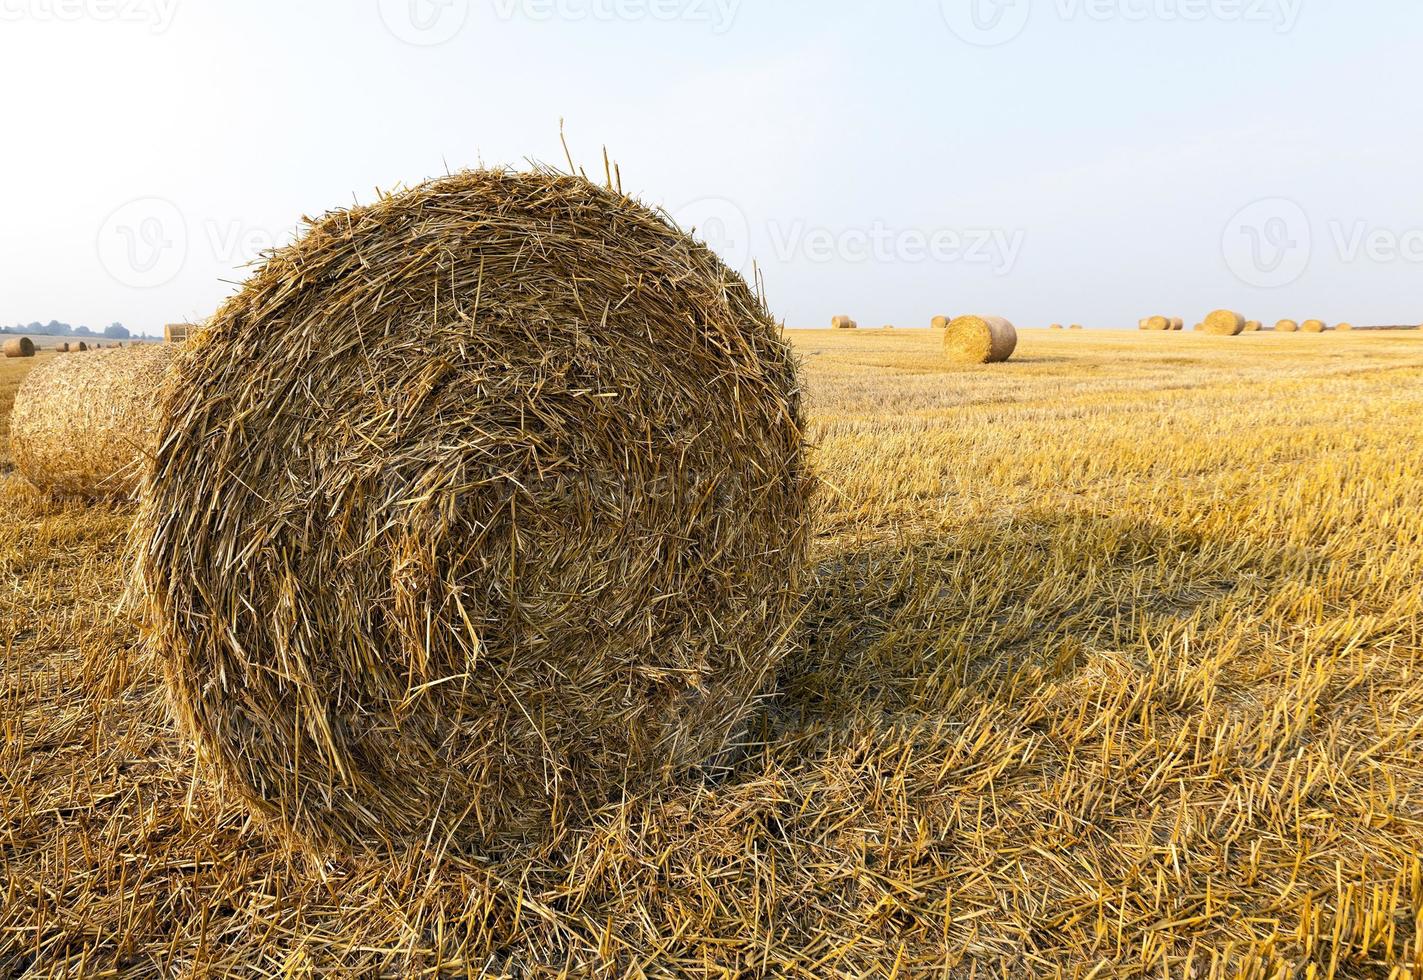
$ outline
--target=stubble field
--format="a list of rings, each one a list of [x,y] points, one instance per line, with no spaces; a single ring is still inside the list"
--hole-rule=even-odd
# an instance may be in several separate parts
[[[1206,335],[1025,331],[1013,362],[964,370],[945,366],[928,331],[792,331],[804,364],[819,487],[814,565],[792,654],[754,735],[730,773],[610,807],[547,862],[520,869],[423,854],[401,865],[323,861],[282,844],[214,789],[172,727],[124,597],[127,509],[46,501],[11,469],[7,417],[21,374],[43,358],[0,365],[0,976],[1278,976],[1423,977],[1423,334]]]

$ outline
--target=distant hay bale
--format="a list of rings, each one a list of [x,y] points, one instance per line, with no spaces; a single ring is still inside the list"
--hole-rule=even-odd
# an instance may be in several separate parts
[[[1355,329],[1351,322],[1343,322],[1335,326],[1334,330],[1344,332],[1352,331]]]
[[[857,329],[858,325],[850,316],[835,316],[832,320],[832,329]]]
[[[1167,331],[1171,329],[1171,319],[1163,316],[1153,316],[1147,319],[1147,325],[1146,329],[1152,331]]]
[[[1149,325],[1150,317],[1146,318],[1143,318],[1138,321],[1138,330],[1145,331],[1149,329]]]
[[[983,364],[1005,362],[1012,356],[1018,341],[1017,332],[1010,322],[1000,317],[968,315],[958,317],[951,322],[945,333],[944,348],[946,356],[953,362]]]
[[[59,342],[55,348],[56,352],[61,353],[66,353],[70,352],[70,346],[68,342]]]
[[[1217,310],[1208,314],[1203,321],[1204,331],[1210,334],[1220,336],[1233,336],[1238,335],[1244,331],[1246,319],[1238,313],[1228,310]]]
[[[950,318],[946,316],[934,316],[931,322],[931,329],[940,330],[946,329],[950,321]]]
[[[1064,330],[1064,326],[1059,323],[1055,323],[1050,326],[1049,330],[1059,331]]]
[[[1300,331],[1308,333],[1320,333],[1324,332],[1329,328],[1323,321],[1315,319],[1311,319],[1303,322],[1300,326]]]
[[[1176,331],[1184,331],[1184,320],[1180,317],[1171,319],[1171,330]]]
[[[1289,319],[1281,319],[1275,326],[1275,331],[1289,333],[1298,332],[1300,328],[1299,322]]]
[[[1262,328],[1262,323],[1259,321],[1250,320],[1246,322],[1243,332],[1259,332]]]
[[[4,358],[25,358],[34,357],[36,353],[35,345],[29,337],[16,337],[5,340],[3,347]]]
[[[91,499],[122,499],[130,497],[138,486],[143,459],[152,452],[158,422],[154,410],[158,388],[172,359],[173,349],[156,344],[96,352],[93,358],[57,358],[40,365],[29,374],[17,392],[11,417],[11,454],[18,471],[36,487],[55,496]]]
[[[547,172],[462,171],[317,220],[300,240],[271,254],[178,358],[158,409],[160,442],[135,521],[149,650],[161,664],[176,717],[233,794],[284,831],[325,850],[404,854],[434,846],[492,857],[531,855],[608,803],[648,791],[724,755],[774,676],[800,603],[810,483],[795,355],[755,292],[707,248],[637,201],[581,179]]]
[[[168,343],[184,344],[196,334],[200,325],[191,323],[172,323],[164,325],[164,341]]]
[[[1198,323],[1191,328],[1196,332],[1202,332],[1206,329],[1203,323]]]
[[[1083,326],[1079,324],[1074,324],[1068,329],[1078,331],[1084,330]]]
[[[890,331],[894,330],[896,328],[891,324],[887,324],[882,327],[883,330]]]

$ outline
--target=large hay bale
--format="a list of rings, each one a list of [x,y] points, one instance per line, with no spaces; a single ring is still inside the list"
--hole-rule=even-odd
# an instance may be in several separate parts
[[[769,312],[740,276],[658,214],[620,194],[559,173],[462,172],[316,221],[299,241],[272,254],[179,357],[159,413],[162,440],[136,522],[150,647],[162,664],[177,718],[230,788],[258,813],[307,841],[339,850],[401,852],[429,841],[498,857],[539,848],[594,809],[715,759],[742,728],[777,667],[796,607],[807,536],[807,474],[796,359]]]
[[[1298,322],[1290,319],[1283,319],[1278,321],[1274,328],[1276,332],[1282,332],[1289,333],[1298,332],[1300,328]]]
[[[1152,331],[1167,331],[1171,329],[1171,319],[1163,316],[1153,316],[1147,319],[1147,324],[1146,329]]]
[[[1016,330],[1010,322],[1000,317],[968,315],[955,318],[946,330],[944,338],[944,350],[947,357],[953,362],[983,364],[1004,362],[1010,358],[1016,348],[1018,338]]]
[[[29,337],[14,337],[4,341],[3,348],[4,358],[29,358],[35,356],[36,350],[34,343]]]
[[[1203,321],[1204,332],[1214,335],[1223,336],[1235,336],[1243,332],[1247,321],[1242,315],[1233,311],[1225,310],[1217,310],[1208,314]]]
[[[94,358],[56,358],[40,365],[29,374],[17,392],[10,421],[11,454],[18,471],[35,486],[55,496],[91,499],[122,499],[132,496],[140,480],[142,464],[154,449],[157,420],[154,410],[157,393],[172,356],[172,349],[153,345],[95,352]]]
[[[1324,332],[1329,328],[1323,321],[1315,319],[1311,319],[1303,322],[1300,326],[1301,332],[1312,333],[1320,333]]]

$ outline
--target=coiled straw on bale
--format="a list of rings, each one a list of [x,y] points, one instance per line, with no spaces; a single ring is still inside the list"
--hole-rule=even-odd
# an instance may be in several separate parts
[[[715,758],[739,730],[775,671],[796,604],[806,540],[806,475],[796,359],[764,305],[711,251],[635,200],[552,171],[459,173],[316,221],[299,241],[274,253],[180,356],[160,411],[162,440],[136,523],[149,646],[163,665],[176,716],[232,790],[257,812],[313,844],[342,850],[400,852],[428,841],[494,856],[527,855],[596,808]]]
[[[1311,319],[1303,322],[1300,326],[1301,332],[1312,333],[1321,333],[1327,330],[1327,326],[1323,321],[1315,319]]]
[[[954,319],[945,332],[944,343],[945,354],[951,361],[982,364],[1008,361],[1016,348],[1018,338],[1014,326],[1008,321],[1000,317],[967,315]]]
[[[11,420],[11,453],[17,470],[38,488],[56,496],[95,499],[119,499],[131,496],[139,483],[143,461],[151,454],[156,439],[155,399],[174,350],[155,344],[96,352],[89,358],[56,358],[34,368],[16,393]]]
[[[1278,321],[1274,328],[1276,332],[1285,332],[1287,333],[1298,332],[1300,328],[1298,322],[1288,319],[1283,319]]]
[[[3,348],[4,358],[29,358],[35,356],[36,350],[34,343],[29,337],[14,337],[4,341]]]
[[[1246,321],[1243,316],[1235,312],[1227,310],[1216,310],[1207,315],[1203,321],[1204,332],[1214,335],[1227,336],[1233,336],[1238,335],[1244,331]]]

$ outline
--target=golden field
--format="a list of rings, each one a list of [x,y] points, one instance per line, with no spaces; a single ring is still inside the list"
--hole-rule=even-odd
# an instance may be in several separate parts
[[[792,331],[804,363],[819,488],[814,568],[792,655],[755,735],[731,772],[609,808],[547,863],[514,869],[429,853],[402,864],[323,861],[280,842],[215,790],[173,729],[124,598],[127,509],[48,502],[11,470],[7,418],[21,375],[46,357],[0,364],[0,977],[96,976],[1361,977],[1423,977],[1423,334],[1247,335],[1026,331],[1009,364],[948,368],[929,331]]]

